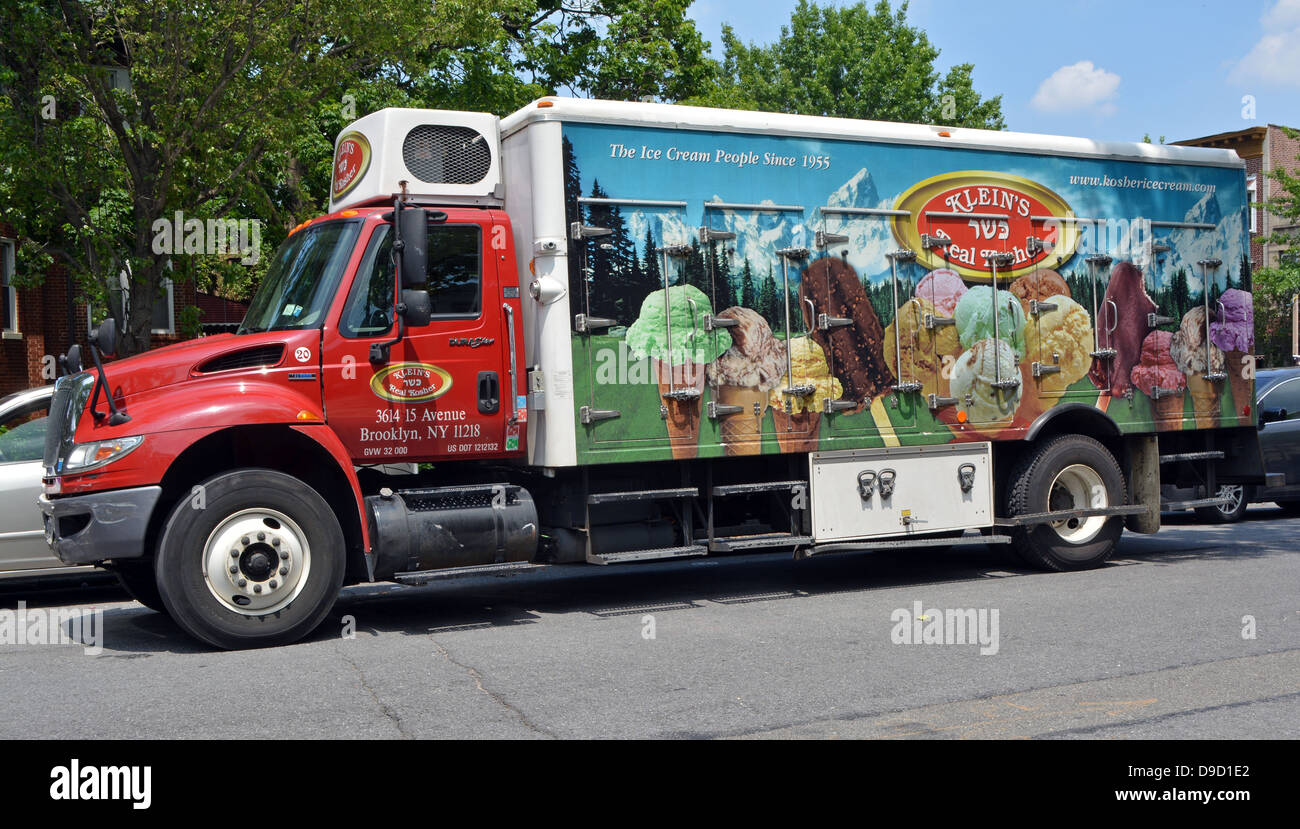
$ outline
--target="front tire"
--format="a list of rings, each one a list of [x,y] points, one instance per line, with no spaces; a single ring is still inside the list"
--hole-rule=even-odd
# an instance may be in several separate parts
[[[1217,496],[1231,499],[1227,503],[1217,506],[1195,508],[1194,513],[1204,521],[1215,523],[1234,523],[1241,520],[1244,516],[1248,505],[1248,493],[1245,487],[1240,485],[1226,485],[1219,487]]]
[[[253,469],[220,474],[203,482],[204,506],[196,509],[194,499],[183,500],[174,508],[164,527],[156,560],[157,585],[168,612],[181,628],[196,638],[225,650],[288,644],[301,639],[318,626],[333,605],[342,586],[345,567],[345,545],[339,522],[326,501],[304,481],[273,470]]]
[[[1067,435],[1051,439],[1031,450],[1012,472],[1012,487],[1008,500],[1008,512],[1011,517],[1037,513],[1120,505],[1126,503],[1126,487],[1123,473],[1109,451],[1096,440],[1082,435]],[[1018,556],[1033,566],[1056,571],[1072,571],[1098,567],[1110,557],[1123,529],[1123,519],[1116,517],[1091,516],[1018,527],[1013,536],[1013,546]]]
[[[166,614],[167,610],[161,597],[152,563],[147,561],[143,562],[132,561],[117,563],[114,568],[119,582],[123,588],[135,601],[151,610]]]

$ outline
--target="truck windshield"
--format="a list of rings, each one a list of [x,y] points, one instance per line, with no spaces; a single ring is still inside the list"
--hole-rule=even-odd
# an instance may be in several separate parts
[[[332,221],[304,229],[289,237],[277,251],[237,333],[311,328],[321,325],[338,286],[360,229],[360,221]]]

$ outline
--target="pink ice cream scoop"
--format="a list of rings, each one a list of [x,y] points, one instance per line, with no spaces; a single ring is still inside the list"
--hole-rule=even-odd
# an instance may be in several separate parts
[[[1147,335],[1142,344],[1140,361],[1131,370],[1130,377],[1132,384],[1149,397],[1155,397],[1153,389],[1158,386],[1163,390],[1174,390],[1186,388],[1185,376],[1178,370],[1172,358],[1170,348],[1172,337],[1171,332],[1156,330]]]
[[[1218,300],[1218,320],[1210,323],[1210,340],[1223,351],[1233,351],[1252,354],[1254,347],[1254,323],[1252,294],[1239,289],[1227,289]]]
[[[938,314],[947,317],[952,317],[958,302],[967,291],[967,287],[957,272],[951,269],[941,268],[929,272],[919,283],[915,292],[916,297],[932,301]]]

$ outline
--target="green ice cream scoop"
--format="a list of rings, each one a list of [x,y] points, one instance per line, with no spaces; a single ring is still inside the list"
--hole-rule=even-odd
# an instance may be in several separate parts
[[[653,291],[643,301],[638,319],[628,328],[625,340],[633,357],[637,359],[649,357],[676,365],[687,363],[710,363],[732,346],[731,336],[724,330],[704,331],[704,315],[713,313],[708,295],[691,285],[677,285],[669,288]]]
[[[957,303],[954,313],[955,322],[961,345],[968,349],[980,340],[994,337],[994,308],[992,287],[981,285],[970,288]],[[997,295],[997,337],[1011,347],[1018,359],[1025,355],[1024,331],[1026,320],[1023,309],[1018,299],[1010,291],[998,290]]]

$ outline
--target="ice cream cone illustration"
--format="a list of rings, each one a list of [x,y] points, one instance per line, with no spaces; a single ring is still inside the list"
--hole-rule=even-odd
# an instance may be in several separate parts
[[[792,375],[782,377],[782,382],[769,392],[769,403],[773,410],[776,436],[783,452],[808,452],[817,450],[821,414],[825,401],[839,399],[844,392],[841,382],[830,374],[824,350],[810,337],[796,337],[788,343]]]
[[[1227,289],[1218,300],[1218,319],[1210,323],[1210,340],[1224,353],[1225,369],[1232,392],[1234,410],[1239,418],[1248,417],[1244,412],[1244,406],[1253,406],[1255,393],[1254,364],[1254,327],[1252,294],[1238,289]]]
[[[698,455],[698,441],[700,425],[700,402],[703,390],[705,375],[702,364],[688,363],[671,365],[651,357],[651,369],[657,381],[660,397],[667,412],[666,422],[673,459],[692,459]]]
[[[633,359],[649,358],[663,408],[673,459],[695,458],[698,454],[701,406],[705,378],[704,367],[731,346],[731,336],[724,330],[705,332],[703,326],[704,315],[712,313],[711,303],[703,292],[691,285],[678,285],[652,292],[643,301],[638,319],[628,328],[625,340]]]
[[[1212,381],[1206,378],[1207,374],[1224,372],[1224,355],[1222,350],[1211,342],[1206,342],[1206,313],[1204,308],[1198,306],[1185,314],[1178,331],[1172,335],[1169,348],[1174,363],[1185,376],[1187,389],[1192,398],[1197,428],[1211,428],[1218,423],[1222,381]]]
[[[726,455],[748,455],[761,453],[761,423],[769,403],[769,392],[781,384],[786,365],[786,344],[775,338],[767,321],[754,310],[735,305],[720,312],[717,318],[733,320],[737,323],[728,329],[733,345],[707,368],[708,381],[713,391],[713,397],[720,407],[740,406],[740,411],[720,415],[720,437]]]
[[[1061,394],[1070,386],[1086,376],[1090,368],[1093,343],[1093,330],[1089,313],[1065,293],[1032,298],[1056,307],[1028,317],[1025,327],[1026,356],[1021,361],[1023,388],[1019,417],[1031,421],[1055,401],[1050,398]],[[1033,365],[1036,361],[1040,367],[1039,376],[1034,376]],[[1046,283],[1052,280],[1042,277],[1039,283]],[[1050,270],[1039,274],[1053,274]]]
[[[1164,430],[1181,428],[1184,408],[1184,396],[1187,386],[1186,378],[1174,362],[1171,352],[1171,344],[1173,337],[1169,332],[1156,330],[1149,333],[1143,342],[1140,360],[1131,370],[1130,377],[1132,384],[1140,391],[1151,399],[1157,429]]]
[[[944,358],[957,356],[961,351],[957,330],[951,325],[941,325],[930,328],[925,327],[926,315],[937,315],[935,307],[928,299],[918,298],[905,303],[897,312],[895,320],[884,330],[883,349],[886,363],[900,373],[899,382],[919,382],[922,386],[920,393],[923,397],[933,393],[943,398],[949,395],[949,383],[942,370]]]
[[[959,357],[953,367],[950,384],[952,396],[959,398],[958,415],[965,414],[965,421],[973,431],[990,433],[1010,425],[1019,407],[1023,385],[1007,388],[997,387],[998,378],[1004,381],[1020,377],[1015,364],[1015,352],[1006,341],[989,337],[976,341],[971,348]]]

